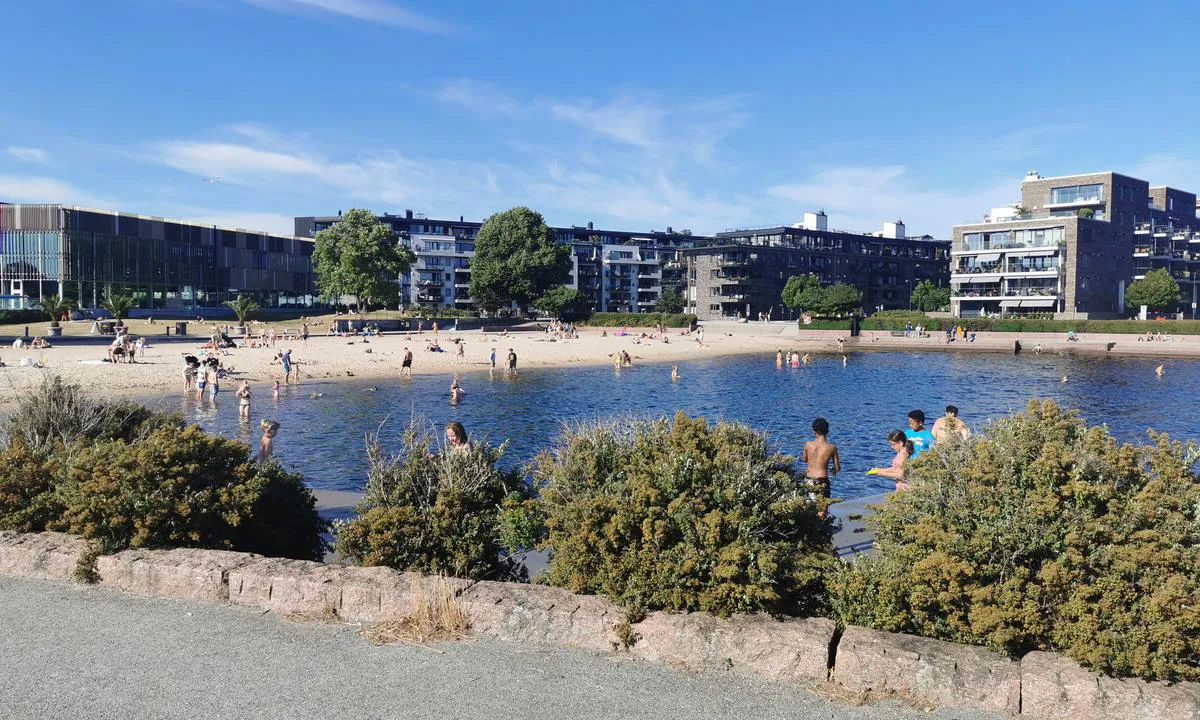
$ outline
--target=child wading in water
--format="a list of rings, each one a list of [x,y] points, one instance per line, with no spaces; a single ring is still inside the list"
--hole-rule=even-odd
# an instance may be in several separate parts
[[[914,455],[914,444],[903,431],[894,430],[887,437],[888,444],[896,454],[890,466],[886,468],[872,468],[868,473],[890,478],[895,481],[895,488],[897,492],[909,489],[910,485],[905,479],[906,470],[904,466],[908,459]]]
[[[818,495],[826,499],[831,498],[831,486],[830,477],[840,472],[840,460],[837,446],[828,441],[829,423],[825,418],[817,417],[812,424],[814,439],[805,443],[802,459],[806,464],[806,483],[809,487],[809,499],[816,503]],[[825,518],[825,513],[822,509],[819,516]]]
[[[250,388],[249,381],[243,380],[235,394],[239,401],[239,416],[241,421],[248,422],[250,415],[250,399],[252,394]]]
[[[260,443],[258,459],[259,463],[268,461],[273,456],[273,439],[276,435],[280,426],[276,421],[264,419],[259,423],[263,434]]]

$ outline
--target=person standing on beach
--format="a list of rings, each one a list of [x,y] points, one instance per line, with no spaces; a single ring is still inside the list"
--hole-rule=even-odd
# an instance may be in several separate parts
[[[805,482],[809,487],[809,500],[815,502],[819,496],[827,499],[831,497],[831,476],[840,473],[840,460],[837,446],[828,441],[830,426],[826,419],[819,417],[812,422],[813,439],[805,443],[802,459],[806,464]]]
[[[250,404],[251,392],[248,380],[243,380],[235,394],[239,401],[239,417],[241,421],[248,422],[250,415]]]
[[[401,376],[411,377],[413,357],[411,350],[405,346],[402,361]]]
[[[967,425],[958,416],[958,408],[953,405],[946,405],[944,416],[936,420],[932,428],[931,432],[936,442],[944,442],[953,435],[958,435],[964,440],[968,439],[971,433]]]
[[[489,359],[491,371],[495,372],[494,371],[496,364],[496,352],[495,347],[492,347],[490,351]]]
[[[302,343],[305,348],[308,344],[309,332],[309,327],[307,321],[302,323],[301,336]]]
[[[278,422],[272,420],[264,419],[259,423],[263,434],[260,443],[258,458],[257,459],[259,463],[264,463],[271,459],[273,455],[273,440],[277,433],[280,426]]]
[[[435,340],[439,337],[439,324],[435,319],[432,323],[432,331],[434,335]]]
[[[932,447],[935,442],[934,434],[924,428],[925,416],[923,410],[915,409],[908,414],[909,429],[904,432],[907,439],[912,445],[911,456],[915,458]]]
[[[514,375],[516,374],[517,366],[517,356],[515,352],[512,348],[509,348],[507,359],[507,373]]]

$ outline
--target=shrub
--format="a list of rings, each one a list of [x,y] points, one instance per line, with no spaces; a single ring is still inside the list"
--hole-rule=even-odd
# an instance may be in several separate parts
[[[315,499],[299,475],[286,472],[276,464],[254,465],[247,445],[184,426],[177,416],[156,412],[128,402],[109,403],[92,399],[79,387],[54,378],[46,381],[39,390],[21,399],[0,433],[0,528],[32,533],[49,529],[75,533],[97,541],[106,553],[130,547],[181,546],[229,549],[305,559],[321,559],[324,549],[321,533],[326,529],[315,508]]]
[[[889,497],[875,518],[878,554],[839,573],[831,584],[831,602],[839,621],[981,645],[1019,655],[1034,649],[1057,650],[1095,670],[1112,675],[1164,679],[1200,679],[1200,486],[1191,471],[1198,450],[1153,433],[1149,447],[1118,444],[1103,427],[1087,428],[1077,416],[1049,402],[1032,402],[1024,413],[998,421],[970,441],[936,445],[911,468],[912,490]]]
[[[690,328],[696,324],[696,316],[691,314],[635,313],[618,313],[598,312],[591,315],[583,324],[599,327],[620,327],[624,326],[637,327],[652,327],[661,321],[665,326],[675,328]]]
[[[44,379],[37,389],[18,398],[15,410],[0,427],[0,446],[6,447],[14,441],[20,441],[29,452],[43,456],[61,450],[71,450],[81,444],[117,439],[136,441],[158,426],[180,428],[184,425],[179,415],[153,411],[130,401],[110,402],[94,399],[79,385],[64,382],[59,376]]]
[[[45,313],[38,309],[20,309],[18,310],[0,310],[0,325],[11,324],[29,324],[45,322]]]
[[[506,539],[514,544],[506,549],[501,543],[503,510],[517,508],[529,497],[522,480],[517,473],[496,468],[505,446],[497,448],[483,442],[472,443],[468,450],[439,450],[431,424],[415,419],[403,433],[401,451],[390,455],[381,448],[377,434],[368,438],[367,449],[369,464],[366,498],[359,508],[360,517],[339,526],[334,550],[353,563],[475,579],[519,579],[524,568],[503,552],[536,543],[537,538],[522,538],[510,531]]]
[[[247,444],[205,433],[194,425],[181,430],[158,428],[134,445],[118,439],[91,445],[73,458],[56,496],[63,506],[61,515],[47,524],[47,528],[99,540],[107,552],[130,547],[203,547],[235,550],[302,559],[321,559],[324,549],[320,535],[325,527],[315,509],[315,499],[298,475],[288,473],[276,463],[261,465],[252,462]]]
[[[546,582],[579,592],[604,594],[635,614],[647,610],[708,611],[721,615],[762,610],[790,614],[814,614],[824,610],[823,578],[833,562],[828,532],[794,476],[792,458],[769,452],[765,437],[742,425],[722,422],[714,426],[678,413],[673,420],[628,421],[568,427],[554,448],[540,454],[534,462],[534,477],[541,490],[551,556]]]

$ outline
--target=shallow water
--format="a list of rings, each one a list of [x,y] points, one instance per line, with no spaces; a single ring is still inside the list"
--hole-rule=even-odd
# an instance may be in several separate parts
[[[810,367],[776,369],[773,357],[741,356],[680,364],[680,382],[670,381],[670,365],[645,365],[615,373],[610,366],[525,370],[515,379],[480,371],[465,372],[459,380],[468,393],[456,408],[448,401],[448,376],[415,376],[412,380],[308,382],[273,399],[266,384],[256,386],[251,427],[238,422],[234,383],[228,382],[217,406],[191,398],[179,400],[184,416],[209,430],[257,443],[257,419],[267,416],[282,423],[275,453],[319,489],[362,490],[365,478],[364,435],[383,425],[382,437],[391,445],[412,414],[420,414],[439,424],[458,419],[474,438],[511,441],[505,460],[524,463],[556,437],[563,421],[620,415],[656,416],[680,409],[689,414],[743,421],[770,434],[778,450],[797,455],[817,414],[830,420],[833,440],[840,448],[844,472],[833,481],[833,495],[849,499],[891,490],[889,480],[863,475],[870,466],[889,464],[892,454],[884,439],[890,430],[904,428],[909,409],[924,409],[931,425],[947,403],[958,405],[962,418],[976,430],[987,420],[1022,408],[1030,398],[1049,398],[1078,410],[1092,424],[1106,423],[1122,441],[1142,440],[1150,427],[1183,439],[1200,437],[1191,406],[1200,383],[1200,361],[1170,360],[1161,380],[1153,371],[1159,360],[1116,357],[1013,356],[1004,354],[871,352],[852,355],[846,368],[838,355],[818,355]]]

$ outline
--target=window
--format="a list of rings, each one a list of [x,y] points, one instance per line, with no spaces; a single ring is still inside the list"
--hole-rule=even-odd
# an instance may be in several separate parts
[[[1089,184],[1061,187],[1051,189],[1051,204],[1098,203],[1103,201],[1103,184]]]

